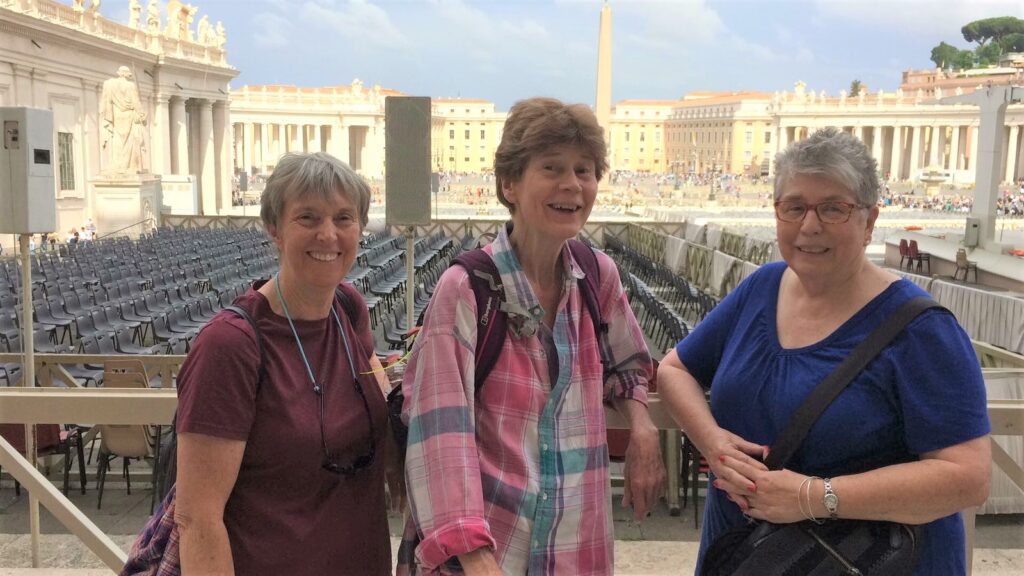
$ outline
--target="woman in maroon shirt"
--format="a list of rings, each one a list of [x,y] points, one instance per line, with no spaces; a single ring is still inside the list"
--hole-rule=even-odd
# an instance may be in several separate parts
[[[356,257],[361,232],[366,223],[370,194],[367,184],[346,165],[327,154],[288,154],[280,160],[262,195],[261,219],[280,252],[280,272],[271,280],[258,282],[234,303],[252,316],[260,335],[242,317],[226,312],[215,317],[199,335],[179,375],[177,510],[175,520],[180,536],[181,565],[184,573],[223,574],[389,574],[391,557],[384,488],[388,430],[385,401],[374,374],[380,374],[363,298],[350,286],[342,283]],[[340,288],[349,302],[346,306],[335,291]],[[264,349],[262,359],[256,337],[261,337]]]

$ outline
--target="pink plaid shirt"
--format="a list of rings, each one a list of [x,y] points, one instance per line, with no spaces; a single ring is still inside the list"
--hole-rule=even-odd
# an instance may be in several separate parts
[[[410,425],[406,470],[412,513],[422,540],[415,552],[420,568],[428,574],[459,573],[447,560],[482,547],[490,547],[505,574],[610,574],[613,570],[611,507],[604,402],[614,396],[646,402],[651,363],[643,335],[630,308],[613,261],[598,251],[601,283],[598,298],[609,332],[602,341],[614,372],[605,382],[594,328],[577,285],[584,274],[565,247],[561,252],[567,278],[554,326],[527,337],[518,337],[512,329],[516,314],[510,314],[509,328],[500,357],[477,396],[474,384],[474,354],[477,331],[476,303],[464,268],[453,265],[440,279],[407,370],[405,415]],[[508,303],[516,303],[539,320],[544,315],[503,229],[488,249],[500,272]]]

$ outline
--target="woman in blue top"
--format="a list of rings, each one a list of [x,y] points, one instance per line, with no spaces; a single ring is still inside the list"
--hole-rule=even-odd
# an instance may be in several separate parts
[[[908,299],[926,294],[915,285],[871,263],[865,255],[879,211],[876,163],[859,139],[829,127],[791,145],[776,159],[775,200],[778,243],[784,262],[766,264],[721,302],[697,329],[668,354],[659,369],[659,391],[673,415],[711,465],[713,480],[706,507],[698,569],[710,542],[750,517],[780,524],[829,517],[881,520],[924,525],[917,575],[966,573],[963,523],[958,510],[983,503],[989,492],[990,451],[984,382],[971,343],[952,315],[938,308],[922,313],[844,390],[819,419],[784,471],[768,471],[760,461],[802,401],[867,335]],[[703,388],[711,388],[711,406],[705,402]]]

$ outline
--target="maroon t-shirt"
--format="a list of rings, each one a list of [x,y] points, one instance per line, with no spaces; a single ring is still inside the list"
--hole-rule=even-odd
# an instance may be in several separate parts
[[[321,436],[318,400],[286,318],[276,315],[263,295],[251,289],[234,303],[250,312],[263,336],[267,377],[257,390],[258,349],[251,326],[236,314],[220,313],[201,332],[181,369],[178,381],[177,431],[247,441],[236,484],[226,504],[224,519],[231,545],[235,571],[239,576],[262,574],[314,575],[337,574],[390,574],[390,543],[386,512],[383,469],[384,435],[388,430],[386,403],[372,375],[359,377],[374,417],[376,457],[373,465],[348,478],[322,469],[325,458]],[[352,379],[344,345],[332,314],[324,320],[294,322],[313,373],[324,389],[326,440],[338,463],[346,466],[368,451],[370,436],[369,420]],[[370,372],[368,358],[374,349],[364,300],[352,286],[342,285],[357,314],[350,324],[339,301],[334,306],[347,330],[358,373]]]

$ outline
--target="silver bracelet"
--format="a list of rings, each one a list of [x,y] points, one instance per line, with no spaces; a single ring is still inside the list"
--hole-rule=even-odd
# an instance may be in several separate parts
[[[819,525],[824,524],[824,520],[820,520],[813,515],[813,505],[811,499],[811,489],[814,480],[822,480],[822,477],[812,476],[808,476],[802,483],[798,492],[798,502],[800,505],[801,513],[809,520]],[[802,495],[805,495],[807,504],[806,505],[806,510],[805,512],[803,503],[800,499]],[[806,485],[806,491],[803,489]]]

